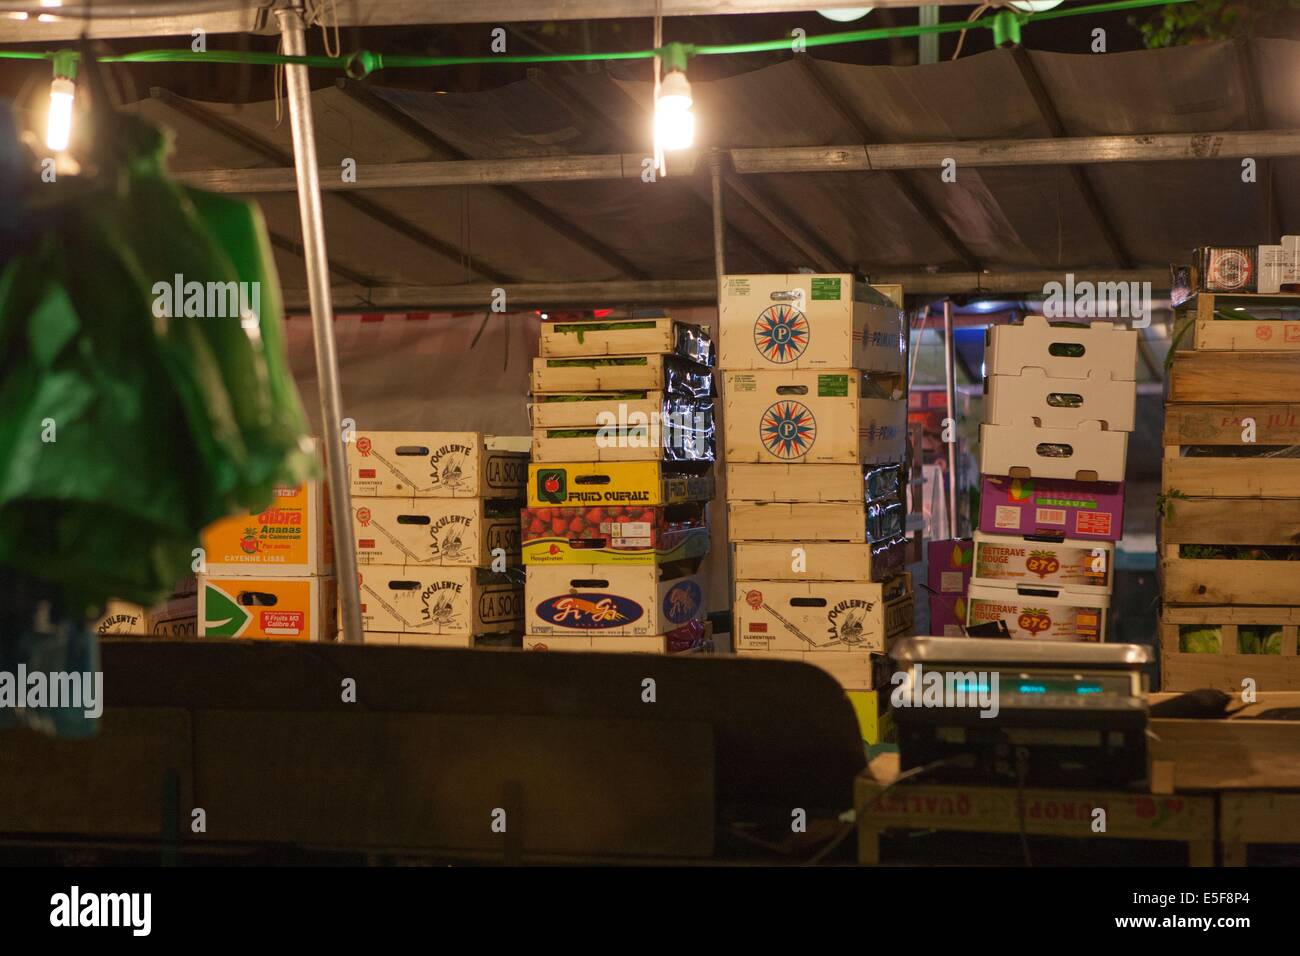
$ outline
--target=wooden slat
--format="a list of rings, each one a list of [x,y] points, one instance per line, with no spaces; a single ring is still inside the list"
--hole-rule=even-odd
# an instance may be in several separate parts
[[[1162,612],[1162,620],[1167,624],[1216,624],[1229,623],[1245,625],[1291,625],[1300,624],[1300,607],[1232,606],[1219,607],[1209,606],[1166,606]]]
[[[1193,559],[1168,556],[1162,560],[1164,586],[1163,597],[1167,604],[1224,605],[1238,604],[1259,605],[1284,605],[1300,597],[1300,561],[1207,559]]]
[[[1230,498],[1210,497],[1167,502],[1166,509],[1172,515],[1162,520],[1162,539],[1165,544],[1268,545],[1300,545],[1300,498]]]
[[[1256,689],[1263,691],[1300,691],[1300,659],[1278,655],[1173,653],[1164,655],[1162,661],[1162,686],[1165,690],[1186,691],[1204,688],[1214,688],[1236,695],[1243,691],[1243,681],[1248,678],[1253,681]],[[1300,728],[1291,730],[1293,735],[1300,738]]]
[[[1166,493],[1177,491],[1189,497],[1207,497],[1237,499],[1257,497],[1300,498],[1300,459],[1185,458],[1167,457],[1163,461],[1162,490]],[[1183,502],[1175,499],[1173,506],[1175,517]]]
[[[1300,444],[1300,404],[1197,404],[1189,405],[1170,403],[1165,408],[1164,444],[1169,445],[1243,445],[1244,418],[1255,421],[1255,446]],[[1300,394],[1300,379],[1292,384],[1292,395]]]
[[[1221,799],[1221,838],[1224,843],[1300,843],[1300,793],[1242,793],[1225,795]],[[1290,761],[1291,765],[1300,767],[1300,761]],[[1300,782],[1293,782],[1289,786],[1300,787]]]
[[[1201,350],[1279,351],[1300,351],[1300,322],[1280,320],[1212,320],[1205,321],[1198,319],[1194,326],[1194,349]]]
[[[1169,375],[1169,402],[1237,403],[1283,402],[1295,396],[1300,379],[1300,352],[1249,352],[1186,351],[1178,353]]]
[[[1300,729],[1293,722],[1277,720],[1175,720],[1154,718],[1149,722],[1152,735],[1149,744],[1151,759],[1174,763],[1174,785],[1176,790],[1208,790],[1260,788],[1300,788],[1300,762],[1295,756]]]

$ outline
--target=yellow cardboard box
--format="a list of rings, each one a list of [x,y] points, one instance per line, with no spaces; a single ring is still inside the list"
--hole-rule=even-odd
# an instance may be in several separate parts
[[[403,431],[367,431],[357,433],[346,449],[351,494],[355,497],[446,498],[469,498],[480,497],[521,498],[525,482],[531,438],[527,436],[490,436],[475,432]]]
[[[698,473],[650,461],[635,462],[573,462],[530,465],[527,498],[529,507],[558,506],[599,506],[641,504],[651,506],[711,499],[716,485],[711,472]]]
[[[363,631],[448,637],[468,637],[477,634],[518,631],[523,617],[523,591],[518,582],[519,570],[499,574],[478,568],[462,567],[393,567],[377,566],[362,568],[359,585]]]
[[[276,486],[274,502],[262,512],[228,517],[212,524],[202,534],[207,574],[214,577],[237,575],[264,576],[268,575],[301,576],[327,574],[332,572],[333,539],[327,495],[323,483],[309,482],[298,486]]]
[[[401,567],[434,566],[490,566],[500,550],[507,564],[518,564],[520,552],[519,503],[510,501],[476,499],[368,498],[353,498],[353,526],[359,564]]]
[[[333,577],[266,577],[262,578],[200,574],[198,578],[198,637],[233,637],[270,640],[333,640],[336,630],[337,588]]]
[[[881,464],[902,459],[906,446],[906,404],[903,399],[865,397],[862,373],[855,370],[829,371],[757,371],[724,373],[726,409],[723,421],[727,462],[818,463]]]

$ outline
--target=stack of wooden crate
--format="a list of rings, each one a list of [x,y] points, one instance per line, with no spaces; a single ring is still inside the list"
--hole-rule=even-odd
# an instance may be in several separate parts
[[[531,378],[533,443],[526,507],[522,515],[523,557],[526,573],[526,649],[669,653],[708,650],[701,566],[709,546],[707,502],[712,495],[715,451],[713,344],[706,330],[655,311],[566,315],[544,320]]]
[[[1235,693],[1253,690],[1300,690],[1300,660],[1297,656],[1297,627],[1300,623],[1300,296],[1200,292],[1179,309],[1181,324],[1191,326],[1193,349],[1176,352],[1168,378],[1161,530],[1163,688],[1170,691],[1212,687]]]
[[[488,644],[518,645],[522,619],[522,579],[518,517],[527,467],[527,437],[490,437],[477,432],[370,431],[357,433],[347,447],[348,471],[357,555],[364,642],[443,647],[470,647]]]
[[[789,275],[730,275],[722,278],[720,306],[720,355],[726,398],[724,421],[729,536],[734,545],[733,643],[737,654],[799,659],[824,668],[849,691],[873,691],[878,668],[890,638],[912,631],[911,577],[902,570],[905,554],[903,469],[906,445],[906,401],[902,398],[905,349],[903,315],[897,303],[849,275]]]

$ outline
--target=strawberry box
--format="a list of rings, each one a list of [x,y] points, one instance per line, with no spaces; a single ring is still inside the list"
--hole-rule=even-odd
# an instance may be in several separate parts
[[[345,447],[351,495],[355,497],[438,498],[474,498],[479,497],[520,498],[525,484],[530,440],[527,436],[489,436],[475,432],[395,431],[366,431],[357,433]]]
[[[649,506],[634,504],[526,507],[520,514],[523,557],[525,565],[554,564],[651,564],[697,558],[708,552],[709,534],[705,504],[696,502],[664,506]]]
[[[870,385],[860,372],[853,370],[832,372],[800,371],[723,372],[726,406],[724,421],[727,462],[884,464],[903,459],[906,446],[906,403],[901,399],[869,397]]]
[[[854,369],[896,375],[904,369],[904,314],[895,303],[865,283],[856,281],[851,275],[769,274],[722,276],[719,301],[720,365],[725,369]]]
[[[714,393],[712,373],[708,367],[675,356],[655,355],[640,355],[597,358],[534,358],[530,381],[530,389],[534,396],[588,392],[662,391],[677,398],[710,398]]]
[[[353,525],[358,563],[362,565],[415,566],[491,566],[494,559],[516,565],[520,554],[519,507],[516,501],[496,499],[367,498],[353,498]]]
[[[1116,482],[1124,481],[1127,456],[1127,433],[1103,430],[1097,422],[1087,422],[1076,428],[1038,428],[1028,424],[1008,425],[984,424],[980,425],[980,469],[983,474],[1039,479]]]
[[[523,617],[522,591],[518,569],[497,573],[479,568],[457,567],[365,567],[359,573],[359,590],[363,631],[405,635],[468,636],[482,634],[518,631]]]
[[[748,651],[813,651],[825,653],[885,653],[889,637],[910,632],[913,620],[913,601],[909,575],[905,573],[882,583],[750,581],[736,580],[733,610],[733,643],[737,653]]]
[[[534,565],[527,568],[525,633],[531,637],[563,635],[650,636],[666,634],[703,617],[704,591],[698,561],[659,565]]]
[[[200,574],[198,578],[197,636],[290,641],[312,641],[333,640],[337,627],[337,590],[333,577],[243,577]]]
[[[667,317],[609,317],[573,320],[545,321],[541,324],[539,339],[539,355],[543,357],[639,356],[656,354],[677,356],[711,368],[714,362],[713,343],[707,330],[699,325],[677,321]]]
[[[711,472],[695,467],[676,467],[648,461],[632,462],[569,462],[530,465],[527,492],[528,507],[555,505],[560,506],[660,505],[691,501],[706,501],[713,498],[715,486]]]
[[[967,629],[1003,622],[1012,639],[1080,641],[1104,641],[1110,596],[1095,589],[1084,592],[1062,588],[1021,586],[1017,589],[987,586],[971,582],[968,594]]]
[[[205,571],[212,575],[270,575],[301,576],[325,574],[332,572],[334,542],[325,486],[317,481],[295,486],[275,486],[273,503],[262,512],[231,516],[212,523],[201,535]]]
[[[1114,544],[1106,541],[1083,541],[1058,537],[1038,536],[1033,537],[993,535],[977,530],[974,536],[974,557],[973,582],[982,585],[1011,588],[1021,585],[1063,587],[1078,591],[1110,593],[1113,585]]]
[[[1021,325],[990,325],[986,332],[985,375],[1019,375],[1027,368],[1040,368],[1046,376],[1056,379],[1085,379],[1091,376],[1118,381],[1134,381],[1136,377],[1137,349],[1137,332],[1116,327],[1111,321],[1093,321],[1087,328],[1049,324],[1042,315],[1027,315]]]
[[[1123,533],[1124,487],[1122,483],[1013,478],[1008,476],[984,475],[980,499],[980,530],[988,533],[1024,535],[1057,534],[1076,539],[1119,541]]]

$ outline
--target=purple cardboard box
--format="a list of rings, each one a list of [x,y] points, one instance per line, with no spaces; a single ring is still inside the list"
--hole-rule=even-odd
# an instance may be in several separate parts
[[[966,597],[973,566],[973,540],[969,538],[930,541],[927,545],[927,578],[930,614],[930,635],[960,637],[965,635]]]
[[[982,484],[979,529],[987,533],[1020,535],[1053,534],[1072,538],[1117,541],[1122,537],[1124,489],[1120,482],[1087,482],[1051,479],[1024,479],[985,475]]]

